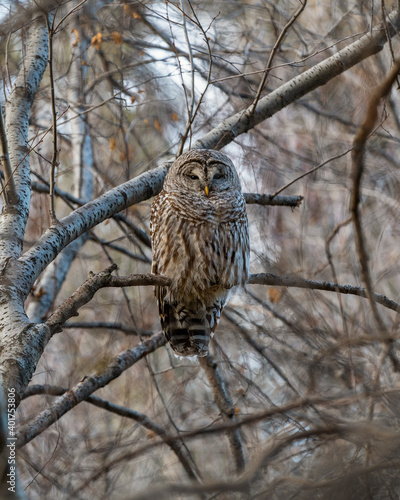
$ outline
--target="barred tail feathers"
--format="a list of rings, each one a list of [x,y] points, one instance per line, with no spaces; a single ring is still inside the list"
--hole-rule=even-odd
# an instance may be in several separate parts
[[[193,355],[203,356],[207,354],[211,335],[214,331],[217,325],[220,315],[220,307],[209,308],[205,307],[198,308],[194,311],[189,309],[183,304],[172,302],[170,296],[166,293],[159,291],[158,296],[159,310],[162,328],[167,339],[174,351],[182,356]]]

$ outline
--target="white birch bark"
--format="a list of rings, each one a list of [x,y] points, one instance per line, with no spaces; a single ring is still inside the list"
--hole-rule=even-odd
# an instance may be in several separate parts
[[[16,259],[21,255],[25,227],[29,213],[30,197],[30,174],[27,142],[30,110],[44,73],[47,63],[48,55],[47,32],[43,17],[32,22],[27,48],[25,62],[19,73],[12,91],[7,100],[5,121],[8,143],[10,163],[13,170],[16,190],[16,199],[4,208],[0,216],[0,378],[4,392],[8,388],[16,388],[18,394],[29,381],[35,368],[35,363],[32,363],[32,349],[36,351],[45,347],[36,345],[44,336],[37,337],[29,333],[30,324],[24,310],[24,296],[19,285],[20,276]]]
[[[8,149],[11,168],[14,172],[14,180],[16,192],[16,199],[3,210],[0,219],[0,259],[3,260],[10,257],[18,258],[21,253],[25,227],[29,213],[30,197],[30,175],[28,149],[28,136],[29,118],[32,104],[47,64],[48,54],[47,31],[42,17],[32,23],[25,61],[25,63],[21,68],[12,91],[6,102],[5,122],[8,144]]]

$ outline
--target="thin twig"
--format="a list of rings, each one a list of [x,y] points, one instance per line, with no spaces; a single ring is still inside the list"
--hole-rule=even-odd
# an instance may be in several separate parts
[[[99,373],[94,373],[86,377],[80,382],[61,396],[48,408],[43,411],[27,424],[20,427],[17,436],[17,447],[23,446],[32,440],[74,407],[82,401],[86,400],[91,394],[100,388],[105,386],[118,377],[126,370],[132,366],[137,362],[166,343],[164,335],[159,333],[148,340],[130,349],[125,350],[118,355],[111,359],[106,368]]]
[[[198,100],[195,110],[193,112],[194,96],[194,67],[193,60],[191,56],[191,49],[190,44],[188,39],[188,42],[190,51],[189,54],[189,58],[191,65],[193,73],[192,78],[192,96],[191,113],[189,114],[185,130],[182,136],[178,152],[178,156],[182,153],[187,136],[190,131],[194,120],[197,115],[206,93],[209,87],[211,78],[212,62],[212,54],[207,35],[202,26],[190,1],[191,0],[187,0],[194,16],[196,21],[190,18],[189,18],[201,31],[203,35],[207,48],[209,60],[209,64],[207,76],[206,85]],[[185,13],[182,9],[182,13],[184,20],[186,17]],[[183,0],[181,0],[182,6],[183,7]],[[186,31],[186,24],[184,24],[185,28]]]
[[[70,10],[58,23],[55,27],[53,31],[56,33],[61,25],[67,18],[68,17],[76,12],[81,9],[84,3],[89,0],[82,0],[82,1]]]
[[[93,395],[91,395],[83,401],[86,402],[120,416],[136,421],[142,426],[155,434],[165,441],[166,443],[176,455],[190,479],[195,480],[196,478],[178,440],[167,439],[170,437],[165,429],[152,420],[146,415],[130,408],[126,408]],[[71,389],[56,386],[46,385],[32,385],[27,387],[22,399],[41,394],[47,394],[55,396],[61,396]]]
[[[48,32],[49,54],[49,59],[48,63],[49,67],[50,89],[51,99],[52,121],[53,147],[50,174],[50,208],[49,212],[51,225],[55,225],[58,221],[55,210],[55,198],[54,194],[55,178],[55,172],[58,165],[57,158],[58,153],[57,146],[57,113],[56,109],[54,85],[53,64],[53,53],[54,17],[53,15],[50,23],[49,15],[46,15],[46,24]]]
[[[287,23],[282,30],[275,43],[271,51],[266,67],[265,66],[263,77],[261,81],[255,98],[251,106],[249,111],[250,115],[252,115],[260,99],[262,91],[264,87],[274,58],[284,37],[289,29],[297,19],[303,11],[307,4],[307,0],[299,0],[301,5],[300,6]]]
[[[345,151],[334,156],[321,163],[315,167],[314,167],[306,172],[298,176],[291,181],[280,188],[272,195],[271,194],[272,198],[273,198],[287,188],[306,176],[307,176],[323,167],[329,163],[342,157],[346,155],[353,150],[350,148]]]
[[[14,204],[17,198],[16,187],[12,172],[9,155],[8,148],[8,144],[4,121],[3,118],[3,113],[1,103],[0,105],[0,139],[1,153],[0,160],[3,167],[6,185],[10,184],[9,185],[8,189],[2,188],[2,192],[4,200],[5,205],[9,203]]]
[[[190,106],[186,100],[187,111],[188,115],[186,128],[190,127],[193,111],[195,99],[195,74],[192,48],[188,33],[187,27],[186,16],[184,6],[184,0],[180,0],[181,11],[182,17],[182,24],[184,35],[186,42],[188,50],[189,61],[190,67],[191,80],[190,97]],[[184,141],[184,138],[182,138],[181,145],[178,155],[182,153]]]

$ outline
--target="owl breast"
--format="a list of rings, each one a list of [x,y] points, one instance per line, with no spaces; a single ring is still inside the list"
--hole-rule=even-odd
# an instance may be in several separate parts
[[[161,192],[154,204],[154,212],[158,212],[158,224],[162,224],[164,228],[163,232],[154,231],[152,223],[153,257],[153,272],[167,276],[172,280],[170,291],[174,296],[186,301],[201,302],[208,305],[213,299],[213,295],[227,295],[227,291],[236,285],[243,285],[248,279],[249,253],[248,228],[244,198],[239,206],[235,199],[235,207],[230,207],[227,201],[210,204],[209,209],[197,207],[192,203],[183,208],[173,196]]]

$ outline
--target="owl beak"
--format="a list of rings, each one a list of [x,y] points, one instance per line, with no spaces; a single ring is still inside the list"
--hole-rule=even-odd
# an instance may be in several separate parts
[[[205,191],[206,196],[208,197],[209,195],[209,187],[206,185],[204,189]]]

